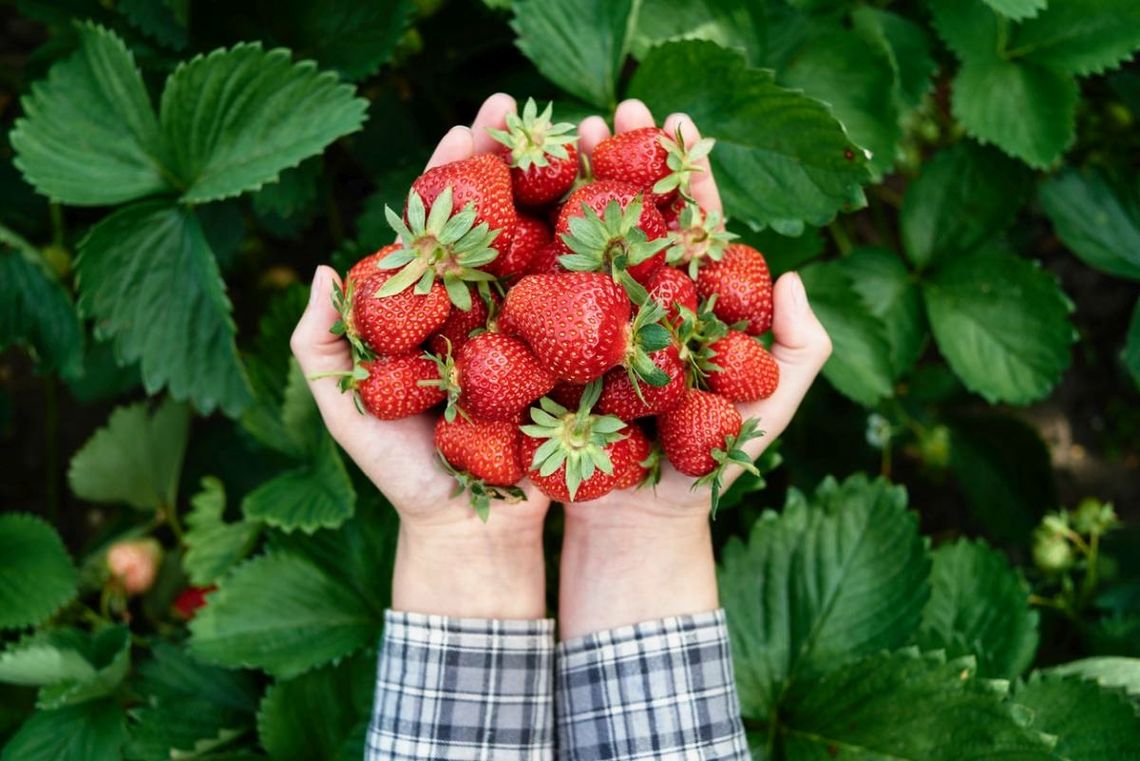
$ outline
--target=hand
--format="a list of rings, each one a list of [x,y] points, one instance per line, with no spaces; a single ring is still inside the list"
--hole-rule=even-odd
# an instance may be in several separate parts
[[[560,624],[563,638],[645,620],[714,609],[718,605],[709,520],[711,493],[708,487],[691,488],[694,480],[663,463],[661,482],[653,489],[614,492],[596,501],[567,505],[560,592]],[[788,272],[774,284],[773,353],[780,367],[779,387],[769,399],[737,406],[743,419],[758,418],[764,435],[743,445],[754,460],[783,432],[831,352],[831,340],[810,309],[800,276]],[[692,196],[707,211],[722,211],[720,196],[706,159],[691,181]],[[655,125],[652,114],[641,101],[628,100],[619,105],[613,122],[618,133]],[[610,132],[601,117],[590,117],[580,124],[580,149],[587,157]],[[667,116],[662,127],[671,134],[680,126],[687,146],[701,138],[691,119],[682,113]],[[724,476],[725,489],[741,474],[742,468],[732,467]]]
[[[387,422],[359,412],[348,393],[342,393],[334,376],[308,381],[325,424],[336,441],[394,506],[401,517],[393,595],[393,609],[465,617],[498,618],[539,618],[545,613],[541,529],[550,502],[528,482],[523,484],[526,500],[518,504],[494,503],[489,521],[485,525],[477,517],[466,495],[453,496],[455,482],[439,465],[433,441],[435,418],[428,414]],[[329,331],[339,317],[332,303],[333,287],[340,282],[334,269],[323,265],[315,272],[309,302],[292,336],[291,347],[306,377],[352,369],[349,343]],[[485,128],[505,128],[505,116],[517,107],[512,97],[498,93],[485,101],[471,127],[455,126],[442,138],[426,167],[430,168],[492,150],[495,145]]]

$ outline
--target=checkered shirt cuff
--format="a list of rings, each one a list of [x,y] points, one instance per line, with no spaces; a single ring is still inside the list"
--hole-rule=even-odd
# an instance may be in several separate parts
[[[366,761],[401,761],[415,759],[522,761],[543,761],[554,757],[553,714],[554,620],[523,621],[459,619],[387,610],[372,720],[367,739]]]
[[[609,759],[745,760],[749,757],[733,675],[724,610],[654,621],[588,635],[557,646],[556,701],[559,758],[586,761]]]

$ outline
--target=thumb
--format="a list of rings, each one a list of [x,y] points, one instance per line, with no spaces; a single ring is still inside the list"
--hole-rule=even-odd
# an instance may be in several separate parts
[[[290,346],[305,376],[322,415],[331,428],[335,419],[347,413],[356,414],[350,395],[340,393],[337,377],[311,378],[316,375],[352,371],[352,359],[348,342],[330,331],[340,317],[333,303],[333,288],[341,283],[333,268],[322,265],[317,268],[312,282],[309,301],[291,337]]]

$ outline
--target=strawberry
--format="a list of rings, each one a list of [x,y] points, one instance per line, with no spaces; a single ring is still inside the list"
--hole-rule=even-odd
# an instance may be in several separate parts
[[[400,243],[394,243],[383,247],[377,251],[362,258],[351,267],[346,274],[345,281],[350,281],[358,283],[378,271],[378,263],[390,253],[401,248]]]
[[[758,474],[750,458],[740,446],[746,441],[760,435],[756,428],[757,422],[754,418],[743,423],[739,413],[728,398],[714,393],[691,389],[677,407],[658,417],[658,433],[664,452],[670,463],[681,473],[697,477],[697,485],[711,485],[712,495],[711,510],[715,516],[723,481],[723,473],[729,464],[736,464],[749,471]]]
[[[403,219],[388,207],[384,208],[387,220],[399,237],[401,247],[378,262],[380,269],[400,270],[384,286],[380,295],[389,297],[415,285],[416,293],[426,292],[437,279],[441,280],[456,307],[466,310],[471,307],[470,292],[464,283],[492,280],[494,275],[482,269],[509,250],[517,217],[511,196],[509,171],[500,158],[486,154],[432,168],[415,180],[409,193]]]
[[[669,243],[664,219],[654,205],[645,201],[636,185],[616,180],[587,183],[572,192],[560,211],[555,227],[556,238],[560,241],[566,255],[560,257],[559,262],[566,269],[575,271],[610,272],[629,289],[628,278],[622,277],[625,272],[638,284],[644,285],[665,261],[663,250]],[[631,298],[642,303],[634,294],[638,289],[632,285]]]
[[[163,555],[162,546],[153,537],[115,542],[107,552],[106,561],[107,568],[115,584],[128,595],[137,595],[146,592],[153,586]]]
[[[637,418],[655,415],[668,411],[680,403],[686,392],[685,364],[679,357],[677,347],[670,345],[649,355],[655,366],[662,370],[668,377],[668,382],[663,386],[634,385],[629,372],[622,368],[615,368],[604,374],[603,389],[596,408],[600,413],[613,415],[625,421],[631,421]]]
[[[535,357],[521,340],[501,333],[482,333],[469,339],[454,357],[437,358],[437,379],[431,383],[447,393],[449,404],[444,416],[451,421],[457,412],[485,420],[519,421],[527,407],[554,387],[556,379]]]
[[[594,175],[598,180],[621,180],[633,183],[646,194],[647,203],[658,205],[670,202],[679,193],[688,197],[691,173],[700,170],[695,163],[709,154],[716,142],[709,138],[700,140],[691,148],[686,148],[679,130],[674,136],[657,127],[645,127],[613,135],[597,145],[591,157],[591,162]]]
[[[497,277],[504,278],[527,272],[532,261],[540,250],[552,243],[552,234],[548,225],[540,219],[519,212],[509,249],[487,265],[484,269]]]
[[[575,145],[578,136],[572,133],[575,125],[568,123],[551,124],[553,104],[549,104],[541,115],[537,113],[537,107],[533,99],[528,99],[520,116],[513,112],[506,115],[506,131],[488,128],[489,134],[505,146],[504,157],[509,165],[512,188],[516,202],[526,206],[542,206],[552,203],[568,192],[577,177],[579,166],[578,155]]]
[[[449,351],[456,352],[466,343],[472,331],[486,327],[492,315],[493,308],[497,308],[499,297],[492,290],[485,294],[480,294],[472,298],[472,308],[467,311],[453,309],[447,319],[434,334],[429,337],[427,345],[430,352],[440,356],[446,355]],[[487,308],[490,301],[492,309]]]
[[[198,610],[206,605],[206,596],[217,589],[216,584],[203,587],[192,586],[184,589],[175,599],[173,603],[174,611],[179,618],[188,621],[194,618]]]
[[[686,203],[680,212],[671,237],[672,243],[666,253],[667,262],[678,267],[687,267],[690,278],[697,279],[699,267],[708,262],[722,259],[726,246],[738,236],[724,230],[723,221],[720,214],[715,211],[706,214],[696,203]]]
[[[585,389],[585,385],[560,382],[546,395],[563,406],[569,409],[577,409]]]
[[[673,267],[663,266],[655,273],[646,286],[650,297],[667,311],[667,318],[671,324],[675,324],[680,318],[678,306],[696,312],[698,305],[696,286],[693,280],[683,272]]]
[[[639,486],[650,476],[656,460],[652,443],[641,428],[634,423],[621,431],[629,435],[611,446],[611,459],[614,464],[615,472],[614,490],[627,489]]]
[[[527,268],[526,274],[545,274],[566,271],[557,260],[563,253],[562,247],[557,240],[552,241],[536,251]]]
[[[561,502],[586,501],[603,496],[616,486],[618,472],[625,477],[636,449],[628,446],[617,448],[616,444],[628,436],[626,424],[614,417],[593,414],[592,409],[601,392],[601,383],[596,381],[588,384],[576,411],[571,411],[547,397],[540,399],[540,406],[531,409],[532,424],[522,426],[523,438],[521,451],[522,461],[532,482],[548,497]]]
[[[499,322],[501,330],[521,336],[544,367],[548,368],[562,381],[581,384],[598,378],[611,367],[624,364],[652,385],[664,385],[669,379],[649,359],[648,352],[664,348],[669,342],[668,332],[658,324],[665,311],[652,301],[643,306],[631,324],[629,301],[623,291],[606,275],[587,271],[524,276],[507,294]]]
[[[392,271],[379,270],[358,282],[354,281],[350,272],[345,290],[338,298],[343,319],[333,330],[345,333],[361,356],[405,354],[414,349],[445,322],[451,310],[447,292],[441,284],[433,283],[427,293],[421,295],[409,289],[388,297],[379,295],[384,286],[394,278]]]
[[[739,331],[729,331],[725,336],[709,345],[709,357],[716,370],[708,374],[707,381],[710,390],[726,397],[735,402],[747,402],[768,398],[776,389],[779,379],[779,367],[774,358],[757,339]]]
[[[762,254],[750,246],[735,243],[727,246],[720,261],[713,261],[700,268],[697,280],[697,292],[703,299],[717,294],[713,309],[718,318],[731,325],[740,322],[747,323],[744,331],[753,336],[766,332],[771,327],[772,313],[772,285],[770,272]]]
[[[468,492],[477,514],[484,522],[488,519],[491,499],[518,501],[524,497],[520,489],[512,488],[522,479],[524,472],[521,462],[521,441],[523,437],[517,423],[504,421],[485,421],[460,417],[450,421],[441,416],[435,426],[434,441],[445,468],[456,479],[459,489]]]
[[[391,357],[379,357],[373,360],[363,360],[342,382],[342,389],[355,391],[358,406],[381,420],[394,420],[421,413],[447,398],[441,389],[425,384],[437,378],[437,368],[435,362],[415,353]]]

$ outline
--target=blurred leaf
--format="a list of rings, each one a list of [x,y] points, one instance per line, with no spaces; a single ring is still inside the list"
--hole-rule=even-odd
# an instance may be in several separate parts
[[[1110,759],[1133,761],[1140,758],[1140,721],[1135,708],[1120,691],[1103,689],[1094,682],[1077,679],[1035,675],[1028,683],[1017,687],[1015,701],[1033,711],[1032,729],[1055,736],[1057,740],[1052,757],[1066,761],[1103,761]]]
[[[255,213],[261,216],[276,215],[282,217],[290,217],[311,209],[317,198],[317,183],[322,171],[322,159],[318,156],[304,161],[296,167],[283,171],[277,181],[264,185],[252,195],[251,199]]]
[[[98,430],[72,458],[68,475],[70,486],[77,496],[93,502],[124,503],[143,510],[155,510],[176,505],[179,479],[186,446],[190,410],[168,398],[150,414],[147,402],[116,408],[111,415],[106,426]]]
[[[191,622],[190,651],[209,662],[224,666],[260,668],[279,678],[289,678],[349,654],[374,641],[382,626],[382,611],[309,561],[289,553],[270,553],[246,562],[219,581],[219,588]]]
[[[396,236],[385,219],[384,211],[385,205],[395,209],[402,209],[407,195],[407,190],[422,171],[418,165],[406,165],[387,172],[378,179],[378,189],[364,200],[363,209],[356,223],[357,241],[364,253],[370,253],[392,243]]]
[[[204,701],[192,699],[169,705],[144,705],[131,710],[130,738],[124,750],[124,757],[130,761],[167,761],[171,759],[213,759],[209,751],[230,746],[234,739],[248,733],[252,721],[250,717],[226,711]]]
[[[1035,16],[1048,5],[1049,0],[984,0],[984,2],[1000,14],[1015,20]]]
[[[1104,688],[1121,688],[1133,698],[1140,698],[1140,658],[1132,658],[1104,656],[1080,659],[1049,668],[1040,673],[1048,675],[1071,676],[1094,681]]]
[[[121,396],[141,385],[141,380],[137,364],[120,365],[115,357],[113,343],[109,341],[90,340],[86,342],[82,371],[77,376],[68,379],[68,388],[71,394],[77,401],[87,404],[102,401],[109,401]]]
[[[1140,6],[1132,0],[1048,0],[1048,7],[1034,18],[1015,27],[1005,54],[1012,58],[1022,58],[1042,66],[1081,76],[1102,73],[1123,63],[1140,47]]]
[[[0,351],[14,344],[29,348],[44,370],[58,370],[67,377],[73,377],[82,371],[84,335],[72,297],[47,265],[40,252],[7,228],[0,226]]]
[[[965,385],[992,403],[1026,404],[1046,396],[1070,363],[1070,347],[1076,336],[1068,317],[1073,307],[1053,275],[1035,263],[1007,253],[982,253],[952,259],[935,272],[922,284],[927,313],[938,348]]]
[[[40,711],[34,714],[9,741],[0,755],[0,761],[92,761],[96,759],[116,759],[120,757],[120,750],[126,738],[125,715],[118,703],[112,700],[100,700],[49,711]]]
[[[1007,158],[996,151],[965,141],[938,152],[923,168],[921,175],[907,188],[900,216],[901,237],[908,257],[919,269],[971,253],[1008,228],[1031,191],[1032,173],[1022,164]]]
[[[893,394],[891,348],[884,323],[871,312],[840,263],[832,261],[809,265],[800,272],[813,310],[831,338],[834,350],[823,369],[823,374],[836,389],[859,404],[871,406]]]
[[[195,658],[181,647],[159,639],[153,643],[151,649],[153,657],[139,664],[139,689],[154,701],[175,703],[187,699],[203,700],[218,707],[251,714],[256,710],[259,691],[255,680],[247,673],[210,666]]]
[[[719,510],[729,509],[739,505],[752,495],[767,489],[766,475],[780,466],[784,459],[778,452],[778,441],[769,446],[754,462],[761,475],[755,475],[749,472],[742,473],[720,497]]]
[[[748,228],[741,229],[730,224],[733,232],[739,235],[741,241],[750,245],[762,252],[774,279],[789,271],[795,270],[822,254],[824,250],[824,240],[817,228],[806,228],[801,235],[794,237],[784,236],[769,228],[761,231],[754,231]]]
[[[767,27],[763,5],[756,3],[741,3],[736,0],[644,0],[637,21],[637,25],[631,46],[633,55],[639,59],[644,58],[654,46],[667,41],[686,40],[703,40],[716,43],[722,47],[740,50],[750,65],[762,65]]]
[[[77,590],[77,574],[68,553],[55,529],[40,518],[20,513],[0,515],[0,581],[0,628],[18,628],[40,624],[75,597]]]
[[[805,223],[820,226],[831,220],[839,209],[855,209],[866,204],[861,185],[870,180],[864,156],[822,104],[797,92],[777,86],[770,71],[747,67],[742,56],[706,41],[667,43],[653,50],[637,69],[629,88],[629,97],[640,97],[655,113],[686,112],[706,135],[718,140],[710,157],[727,213],[757,228],[768,226],[785,235],[799,236]]]
[[[131,25],[161,44],[178,51],[182,50],[187,46],[188,40],[187,24],[189,11],[189,0],[119,0],[117,7],[127,18]]]
[[[1140,196],[1135,187],[1127,187],[1122,183],[1114,185],[1102,171],[1094,168],[1083,173],[1071,168],[1067,168],[1040,186],[1039,199],[1044,211],[1053,223],[1058,237],[1083,261],[1090,266],[1114,276],[1140,279]]]
[[[284,472],[260,486],[247,496],[242,504],[243,513],[249,520],[259,520],[287,532],[299,530],[309,535],[320,528],[335,528],[351,517],[355,507],[356,494],[337,448],[330,437],[326,436],[307,462],[299,467]]]
[[[905,491],[882,480],[870,482],[860,474],[840,484],[829,478],[822,483],[810,500],[793,489],[781,515],[769,510],[755,523],[747,545],[734,538],[725,548],[718,577],[722,601],[727,610],[738,688],[745,717],[766,720],[777,710],[782,695],[802,682],[813,686],[821,675],[852,659],[906,642],[917,627],[930,590],[927,580],[931,565],[917,531],[917,516],[907,511]]]
[[[95,699],[111,693],[125,679],[130,663],[129,631],[123,626],[106,627],[94,634],[71,629],[50,630],[23,640],[0,654],[0,681],[41,687],[38,702],[40,708],[52,709]]]
[[[116,211],[96,225],[81,243],[76,265],[80,289],[80,310],[96,319],[99,336],[114,336],[117,355],[124,362],[140,361],[144,386],[151,395],[167,385],[174,399],[190,399],[205,414],[220,406],[230,417],[235,415],[249,402],[248,382],[236,351],[231,306],[217,266],[194,212],[161,200],[141,202]]]
[[[933,563],[931,576],[932,594],[924,610],[919,640],[923,647],[944,649],[952,657],[969,654],[976,656],[978,663],[977,674],[993,678],[1013,678],[1024,672],[1033,662],[1038,642],[1038,613],[1029,606],[1030,587],[1003,554],[980,542],[960,541],[942,546],[932,553]]]
[[[246,239],[246,223],[241,202],[234,199],[200,205],[195,208],[195,214],[201,226],[210,250],[212,251],[220,269],[225,273],[233,267]]]
[[[924,97],[933,87],[932,79],[937,70],[937,64],[933,57],[927,33],[924,28],[895,13],[861,4],[852,13],[851,18],[855,28],[868,38],[880,41],[886,51],[894,73],[895,81],[893,91],[895,104],[901,114],[919,107]]]
[[[951,419],[951,466],[960,488],[966,496],[973,516],[989,535],[999,541],[1024,546],[1028,544],[1031,531],[1045,512],[1056,507],[1058,499],[1049,451],[1037,432],[1016,418],[994,415]]]
[[[569,93],[597,107],[612,110],[617,104],[616,87],[636,23],[641,0],[514,0],[512,27],[517,35],[516,44],[545,77]]]
[[[74,55],[52,67],[47,79],[32,86],[31,95],[22,100],[24,116],[16,121],[10,140],[17,153],[15,164],[41,193],[63,203],[84,206],[113,205],[172,189],[161,134],[145,87],[132,55],[120,38],[102,27],[87,22],[78,27],[81,47]]]
[[[1130,372],[1138,387],[1140,387],[1140,301],[1138,301],[1133,313],[1127,335],[1124,349],[1122,353],[1122,360]]]
[[[353,87],[338,83],[334,74],[318,72],[313,62],[292,63],[287,49],[266,51],[256,44],[243,43],[227,50],[218,50],[180,65],[169,78],[161,102],[161,126],[171,152],[173,169],[185,190],[180,200],[191,205],[242,194],[277,179],[281,172],[318,153],[336,139],[361,128],[367,101],[354,97]]]
[[[181,561],[192,585],[205,586],[213,583],[248,554],[260,533],[260,525],[243,521],[228,523],[224,521],[226,499],[223,484],[217,478],[203,478],[200,490],[191,500],[192,508],[185,518],[186,530],[183,542],[187,549]]]
[[[877,247],[863,247],[854,250],[847,256],[837,261],[837,266],[848,274],[854,287],[871,313],[882,322],[890,349],[890,356],[894,379],[898,379],[910,371],[922,353],[927,337],[927,332],[919,290],[916,286],[915,280],[898,255],[886,249]]]

